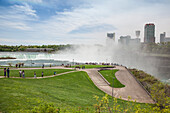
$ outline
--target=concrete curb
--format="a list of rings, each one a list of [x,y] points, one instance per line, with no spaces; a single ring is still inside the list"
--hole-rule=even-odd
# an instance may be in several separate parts
[[[98,71],[99,74],[106,83],[110,86],[110,84],[102,75],[99,71],[101,70]]]

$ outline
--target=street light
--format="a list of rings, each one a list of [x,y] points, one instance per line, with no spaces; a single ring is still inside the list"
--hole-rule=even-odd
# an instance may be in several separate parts
[[[113,95],[114,91],[113,93],[114,84],[114,80],[115,78],[113,76],[113,81],[112,92],[112,100],[113,102],[113,98],[114,94]]]
[[[74,64],[74,58],[73,60],[73,66]]]
[[[74,68],[74,58],[73,60],[73,70]]]

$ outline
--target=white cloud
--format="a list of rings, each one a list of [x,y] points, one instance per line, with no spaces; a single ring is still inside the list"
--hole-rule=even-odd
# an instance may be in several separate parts
[[[32,7],[26,3],[22,4],[24,5],[15,5],[11,7],[15,12],[16,14],[20,14],[23,13],[27,15],[32,16],[37,18],[36,11],[32,9]]]
[[[42,3],[42,0],[28,0],[26,1],[30,1],[38,3]]]
[[[22,2],[35,3],[42,3],[44,1],[42,0],[18,0]]]
[[[93,32],[83,32],[87,26],[93,26],[108,25],[113,26],[118,29],[108,29],[108,32],[116,32],[116,36],[117,40],[121,35],[130,35],[135,38],[135,30],[141,30],[141,37],[143,37],[143,30],[144,25],[148,22],[153,22],[157,25],[161,19],[163,15],[160,14],[165,11],[160,11],[159,8],[162,8],[162,5],[156,4],[151,7],[150,6],[142,7],[144,6],[139,7],[133,6],[136,2],[131,1],[129,5],[126,1],[124,4],[120,4],[124,2],[122,1],[118,1],[116,0],[116,2],[111,1],[107,2],[100,2],[92,4],[87,8],[88,7],[79,8],[69,11],[67,10],[63,12],[57,13],[57,15],[52,16],[50,19],[39,23],[34,26],[34,30],[38,33],[33,35],[35,35],[42,38],[47,39],[63,40],[64,43],[68,40],[72,39],[71,43],[76,40],[77,41],[88,42],[90,41],[85,41],[85,39],[95,41],[91,43],[96,43],[95,39],[100,43],[102,43],[106,36],[107,31],[106,30],[100,31],[102,30],[94,30],[99,28],[92,27],[95,29],[91,31]],[[81,34],[70,34],[70,32],[78,29],[81,28],[79,32],[81,32]],[[157,38],[159,38],[159,34],[157,34]],[[165,17],[169,19],[170,16]]]
[[[141,30],[141,38],[143,38],[144,24],[150,22],[154,22],[156,26],[156,36],[158,41],[159,36],[159,32],[167,32],[170,36],[170,30],[168,29],[170,21],[169,7],[168,4],[160,3],[159,4],[155,3],[151,4],[151,3],[139,1],[131,0],[109,0],[105,1],[87,0],[87,4],[83,7],[79,6],[76,8],[69,10],[64,10],[64,12],[58,12],[47,20],[43,21],[40,20],[35,23],[30,23],[28,26],[27,20],[36,20],[38,16],[37,17],[36,12],[29,4],[24,4],[21,6],[16,5],[12,8],[16,9],[14,14],[17,14],[17,17],[9,13],[6,16],[0,15],[0,19],[3,18],[11,18],[10,21],[15,20],[19,20],[19,22],[15,24],[11,24],[8,26],[12,26],[16,28],[26,30],[30,30],[30,38],[34,39],[49,40],[54,40],[53,42],[67,43],[84,42],[98,43],[102,43],[106,36],[107,30],[110,32],[116,32],[116,36],[117,40],[121,35],[130,35],[135,38],[135,30]],[[100,26],[102,25],[114,26],[112,30],[110,26],[109,29],[99,30],[100,29],[93,26]],[[76,30],[82,30],[80,34],[70,34],[70,32]],[[82,32],[86,28],[92,28],[91,32]]]
[[[23,30],[29,30],[31,28],[24,23],[20,22],[15,22],[5,21],[1,21],[0,26],[7,27],[8,26],[9,28],[9,25],[11,29],[12,28]]]
[[[14,5],[10,7],[7,9],[3,7],[0,7],[0,8],[2,11],[0,13],[0,28],[9,29],[13,28],[14,29],[26,30],[30,30],[31,28],[31,27],[28,22],[29,21],[36,21],[38,18],[37,14],[36,16],[36,11],[32,9],[32,7],[25,3],[22,5]]]

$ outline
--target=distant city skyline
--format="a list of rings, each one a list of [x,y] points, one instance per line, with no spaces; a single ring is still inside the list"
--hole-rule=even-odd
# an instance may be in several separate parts
[[[170,31],[169,27],[170,23],[170,1],[168,0],[110,0],[102,1],[104,0],[0,0],[0,44],[7,45],[28,45],[65,44],[102,44],[105,39],[107,33],[115,33],[116,43],[120,36],[124,36],[129,35],[133,38],[136,38],[135,30],[140,30],[140,38],[143,43],[144,39],[144,28],[145,24],[150,23],[155,23],[155,35],[156,39],[155,42],[160,42],[160,35],[162,32],[166,32],[167,36],[170,36]]]

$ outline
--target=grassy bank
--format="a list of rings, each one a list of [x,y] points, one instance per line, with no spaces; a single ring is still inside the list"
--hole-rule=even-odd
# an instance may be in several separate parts
[[[14,57],[0,57],[0,59],[17,59]]]
[[[134,76],[136,77],[149,93],[151,93],[152,98],[156,101],[158,106],[161,108],[166,108],[166,107],[170,109],[170,85],[166,84],[165,84],[161,82],[153,76],[144,72],[141,70],[133,69],[129,69]]]
[[[43,72],[45,77],[46,76],[54,75],[54,72],[56,72],[56,74],[65,73],[63,72],[73,71],[70,69],[32,69],[30,70],[24,70],[25,74],[25,77],[34,77],[34,70],[36,72],[36,76],[39,77],[41,77],[41,73]],[[19,70],[10,70],[10,76],[15,77],[19,77]],[[0,76],[4,76],[4,74],[3,70],[0,70]]]
[[[70,67],[74,68],[77,67],[83,68],[81,67],[85,66],[85,69],[96,68],[108,67],[112,67],[114,66],[102,65],[75,65]]]
[[[73,72],[75,73],[71,73],[51,78],[39,79],[18,79],[14,78],[6,79],[8,78],[2,79],[0,79],[0,90],[1,94],[0,103],[0,112],[31,112],[31,111],[35,106],[39,106],[42,103],[53,103],[55,107],[60,108],[62,112],[66,112],[68,111],[72,112],[79,111],[79,109],[84,110],[84,112],[92,112],[92,113],[96,110],[93,105],[99,103],[95,101],[94,95],[97,95],[100,99],[106,94],[100,90],[96,87],[88,76],[87,73],[83,72]],[[117,100],[116,104],[120,106],[120,108],[129,109],[127,108],[133,107],[133,103],[121,100]],[[147,106],[144,104],[135,104],[142,107],[139,108],[144,108]],[[109,96],[108,98],[111,103],[111,97]]]
[[[122,84],[121,85],[120,81],[118,81],[115,75],[115,73],[119,70],[101,70],[100,72],[103,76],[110,84],[110,86],[114,86],[114,88],[121,88],[126,86]],[[113,80],[114,77],[114,82]]]

